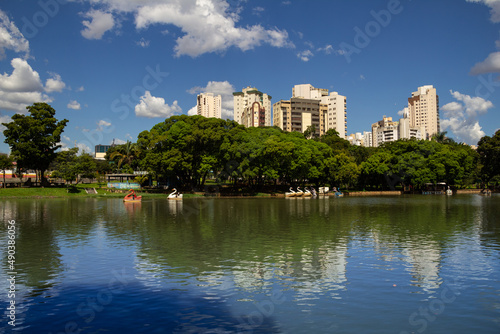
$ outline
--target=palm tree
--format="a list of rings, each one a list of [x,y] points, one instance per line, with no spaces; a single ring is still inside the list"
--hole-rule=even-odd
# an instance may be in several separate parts
[[[137,144],[127,141],[127,143],[119,146],[116,151],[112,152],[110,156],[110,160],[115,160],[113,159],[118,158],[118,161],[117,166],[119,169],[122,165],[126,164],[130,165],[134,159],[135,159],[138,154],[138,151]]]
[[[453,139],[446,137],[447,131],[443,131],[445,132],[439,132],[435,133],[432,137],[432,140],[442,144],[451,144],[455,142]]]

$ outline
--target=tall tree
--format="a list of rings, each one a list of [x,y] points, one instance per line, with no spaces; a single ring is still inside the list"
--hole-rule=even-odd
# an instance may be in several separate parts
[[[68,120],[64,119],[58,122],[54,116],[56,112],[51,106],[46,103],[38,102],[30,106],[26,107],[30,114],[26,115],[15,114],[12,118],[12,122],[8,123],[1,123],[7,128],[3,133],[5,137],[5,143],[9,144],[11,151],[11,156],[16,160],[18,169],[33,169],[40,173],[42,184],[46,184],[45,172],[56,156],[56,150],[60,148],[61,135]]]

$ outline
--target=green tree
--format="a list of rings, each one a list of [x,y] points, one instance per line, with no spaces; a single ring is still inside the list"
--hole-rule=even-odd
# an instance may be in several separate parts
[[[77,177],[77,170],[76,166],[77,162],[77,154],[79,149],[75,147],[65,151],[58,152],[56,157],[51,165],[53,171],[51,174],[52,177],[62,179],[66,181],[66,183],[75,181]]]
[[[6,154],[0,154],[0,168],[3,172],[3,185],[4,189],[6,186],[5,182],[6,177],[6,173],[5,170],[7,169],[11,169],[13,166],[13,162],[11,157]]]
[[[16,114],[12,116],[12,122],[8,123],[1,123],[7,128],[4,130],[5,142],[11,147],[11,154],[17,163],[18,169],[35,169],[40,175],[42,184],[46,184],[45,173],[51,162],[55,159],[57,150],[61,147],[60,143],[60,139],[68,120],[64,119],[59,122],[55,117],[55,111],[51,106],[46,103],[35,103],[31,106],[28,106],[29,115]]]
[[[342,152],[328,159],[327,165],[329,166],[331,184],[338,187],[342,186],[348,188],[353,186],[357,184],[357,181],[360,174],[360,168],[356,163],[355,159],[347,154]]]
[[[500,130],[497,130],[493,137],[486,136],[480,139],[477,150],[479,157],[481,165],[481,177],[487,184],[494,180],[500,179]]]
[[[78,183],[84,178],[88,178],[92,179],[96,177],[97,167],[96,162],[90,154],[84,153],[79,156],[77,155],[79,150],[78,148],[71,148],[70,150],[58,152],[57,156],[52,165],[53,171],[51,177],[60,178],[66,181],[66,183],[75,181]]]

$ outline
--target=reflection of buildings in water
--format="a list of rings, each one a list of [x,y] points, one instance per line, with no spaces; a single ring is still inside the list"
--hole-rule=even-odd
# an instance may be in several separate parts
[[[284,250],[282,254],[273,257],[275,262],[271,265],[266,262],[248,262],[237,267],[233,272],[235,285],[245,290],[251,290],[258,289],[272,284],[277,278],[283,284],[295,290],[299,299],[310,299],[316,293],[322,291],[331,291],[343,288],[342,283],[347,281],[346,275],[347,255],[347,245],[345,241],[339,242],[332,244],[325,244],[315,249],[309,248],[302,248],[300,253]]]
[[[183,201],[181,200],[168,200],[168,203],[169,213],[175,215],[181,214],[183,209]]]
[[[263,262],[251,261],[241,261],[239,265],[233,269],[234,282],[236,286],[245,290],[253,290],[257,288],[261,288],[266,286],[272,284],[272,279],[278,276],[276,270],[268,264]]]
[[[145,254],[136,254],[134,261],[134,266],[136,270],[135,278],[141,283],[148,287],[160,289],[162,285],[161,283],[162,279],[165,275],[166,270],[164,265],[150,261]]]
[[[347,243],[343,244],[337,244],[333,247],[329,247],[325,246],[320,248],[319,252],[320,256],[320,262],[322,269],[324,277],[327,281],[338,284],[346,281],[347,251]]]
[[[424,242],[411,242],[403,243],[404,247],[403,254],[412,266],[410,270],[416,282],[416,286],[421,287],[424,291],[428,292],[439,288],[441,282],[439,274],[441,261],[441,252],[439,244],[432,240],[427,240]]]
[[[374,245],[374,249],[380,256],[380,260],[392,262],[399,261],[399,254],[403,255],[402,260],[412,265],[406,270],[411,272],[414,279],[411,283],[415,286],[421,287],[426,292],[439,288],[441,282],[439,274],[441,259],[441,249],[438,243],[433,240],[411,240],[398,243],[393,240],[392,236],[386,235],[378,231],[372,231],[371,235]]]

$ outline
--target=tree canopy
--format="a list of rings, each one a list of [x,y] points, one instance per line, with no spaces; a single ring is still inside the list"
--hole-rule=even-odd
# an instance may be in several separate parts
[[[29,115],[16,114],[12,116],[12,122],[8,123],[1,123],[7,128],[4,130],[5,142],[11,147],[11,155],[17,163],[17,168],[21,170],[29,169],[33,169],[39,172],[43,184],[45,180],[44,173],[56,156],[56,151],[61,147],[60,143],[60,139],[68,120],[64,119],[59,122],[55,117],[55,111],[48,103],[35,103],[31,106],[28,106]]]
[[[459,187],[465,187],[478,181],[478,154],[470,146],[446,140],[444,132],[433,141],[410,139],[387,143],[377,148],[369,148],[351,145],[348,141],[339,137],[337,132],[332,129],[320,138],[295,132],[285,132],[276,127],[256,127],[246,128],[233,121],[182,115],[172,117],[139,134],[134,156],[136,165],[160,180],[193,189],[202,189],[209,175],[219,181],[230,181],[235,186],[242,184],[258,189],[267,184],[296,185],[303,184],[328,185],[347,188],[391,189],[398,186],[410,186],[416,189],[423,188],[425,184],[443,182]],[[108,159],[112,158],[113,154],[108,154]]]

